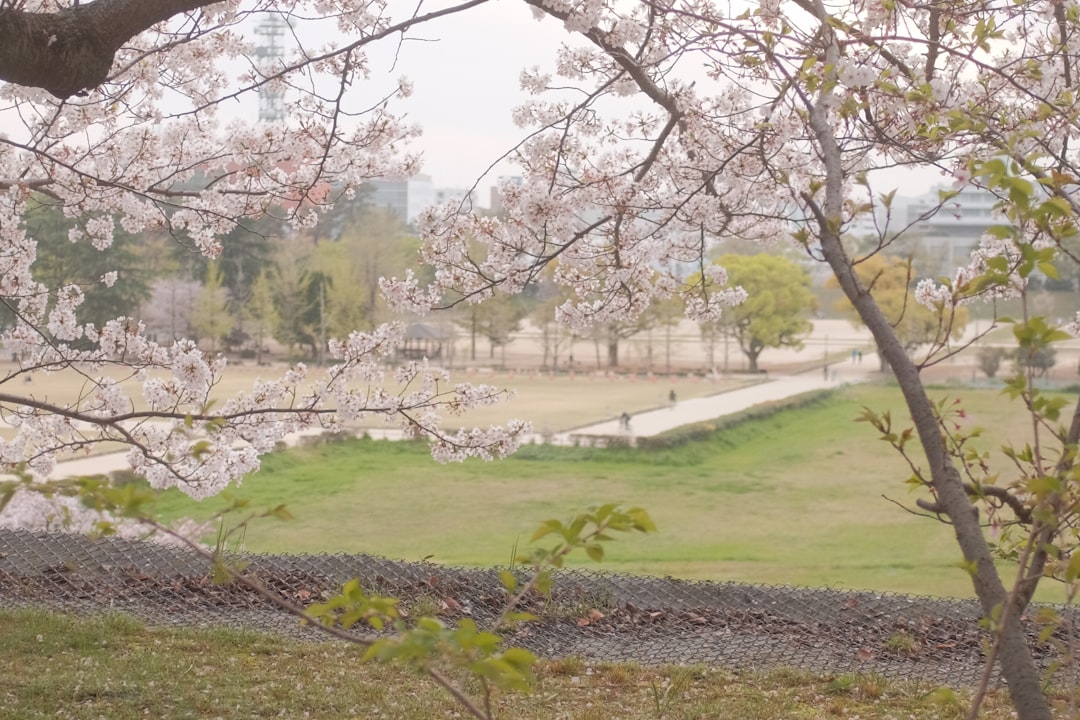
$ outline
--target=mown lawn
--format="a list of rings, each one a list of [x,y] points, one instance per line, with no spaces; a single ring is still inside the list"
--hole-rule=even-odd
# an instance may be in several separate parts
[[[902,482],[911,471],[866,423],[854,422],[863,406],[893,410],[898,423],[902,415],[897,390],[886,386],[860,386],[843,390],[826,401],[715,433],[710,439],[668,450],[592,449],[531,446],[505,462],[440,465],[432,461],[422,445],[360,440],[294,450],[267,457],[262,471],[248,479],[236,494],[252,498],[254,508],[285,502],[296,519],[288,523],[263,519],[246,530],[243,547],[255,552],[363,552],[404,559],[471,565],[505,564],[543,518],[567,516],[578,508],[610,501],[646,507],[658,525],[659,533],[619,540],[609,548],[603,569],[701,579],[884,590],[944,596],[971,596],[969,581],[957,565],[959,555],[948,526],[904,511],[897,503],[913,508],[914,499]],[[967,427],[987,427],[990,447],[1005,437],[1022,444],[1030,431],[1021,414],[994,390],[961,391]],[[221,504],[218,499],[197,505],[173,493],[162,503],[165,516],[206,515]]]

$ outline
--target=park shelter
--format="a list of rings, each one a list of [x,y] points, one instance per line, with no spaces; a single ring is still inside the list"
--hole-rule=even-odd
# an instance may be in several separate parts
[[[441,359],[444,343],[449,339],[446,333],[439,329],[425,323],[413,323],[406,328],[405,339],[398,351],[399,358],[410,360],[420,360],[426,358],[431,361]]]

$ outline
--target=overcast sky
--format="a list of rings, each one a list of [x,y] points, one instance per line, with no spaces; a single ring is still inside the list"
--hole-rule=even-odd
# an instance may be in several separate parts
[[[511,120],[512,109],[529,97],[518,87],[521,70],[536,65],[552,73],[557,50],[563,42],[577,42],[551,17],[538,22],[522,0],[493,0],[460,14],[439,19],[410,32],[412,39],[404,44],[395,66],[391,68],[396,42],[386,42],[369,51],[373,73],[372,83],[357,82],[350,92],[360,94],[359,100],[374,102],[396,84],[396,79],[404,75],[414,83],[414,96],[391,106],[398,113],[406,113],[409,120],[422,126],[424,134],[415,147],[424,153],[423,173],[430,175],[437,187],[465,188],[479,181],[477,200],[487,206],[490,187],[499,176],[518,173],[511,165],[502,162],[483,179],[479,179],[498,158],[528,134]],[[914,182],[909,175],[894,177],[901,194],[917,194],[946,180],[934,172],[924,172]],[[406,18],[415,7],[417,0],[389,0],[391,17]],[[237,106],[237,112],[248,114],[253,121],[258,113],[254,97]],[[423,3],[420,14],[451,4],[453,0]],[[0,117],[0,129],[16,134],[11,117]]]
[[[553,74],[556,51],[563,42],[579,43],[553,18],[536,21],[527,5],[519,0],[494,0],[484,5],[423,27],[415,33],[432,41],[407,43],[393,76],[405,75],[414,82],[414,94],[402,107],[407,108],[410,118],[424,127],[424,135],[419,144],[425,156],[424,170],[439,187],[470,187],[496,159],[524,137],[526,132],[512,124],[511,111],[529,96],[519,88],[520,70],[536,65]],[[934,187],[951,183],[936,170],[881,172],[875,179],[876,191],[883,192],[896,185],[899,195],[918,195]],[[504,163],[480,183],[478,198],[482,206],[488,204],[488,187],[500,176],[516,172]],[[400,5],[402,0],[391,0],[391,5]]]
[[[527,6],[519,0],[495,0],[464,13],[439,20],[414,32],[429,41],[409,41],[404,47],[393,76],[406,76],[414,83],[414,95],[398,107],[407,111],[410,119],[425,128],[420,144],[424,154],[424,172],[432,177],[437,186],[470,187],[494,161],[523,138],[527,132],[513,125],[511,110],[529,97],[518,86],[522,69],[536,65],[552,71],[558,46],[570,37],[559,23],[550,19],[536,21]],[[481,204],[487,204],[487,187],[500,175],[515,173],[504,164],[482,183]],[[376,52],[371,56],[389,66],[387,54]]]

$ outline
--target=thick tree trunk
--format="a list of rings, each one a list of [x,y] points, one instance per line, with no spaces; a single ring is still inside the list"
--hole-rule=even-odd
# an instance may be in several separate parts
[[[216,3],[208,0],[96,0],[88,4],[75,6],[53,13],[32,13],[8,8],[0,9],[0,80],[25,86],[42,88],[63,99],[97,86],[107,79],[116,52],[135,35],[176,15]]]
[[[748,359],[749,363],[748,371],[751,373],[759,373],[758,362],[757,362],[759,353],[754,352],[750,351],[746,351],[745,353]]]
[[[823,206],[812,204],[816,211],[822,252],[844,292],[875,339],[882,357],[892,369],[909,410],[929,465],[931,480],[939,505],[951,521],[958,544],[968,565],[972,568],[972,582],[984,613],[988,617],[1005,607],[1008,596],[978,522],[976,510],[969,500],[958,471],[947,455],[933,406],[919,377],[919,372],[871,295],[860,283],[842,245],[839,233],[843,193],[843,172],[840,162],[840,153],[831,132],[824,108],[820,104],[810,108],[811,122],[822,148],[827,170],[825,202]],[[1016,609],[1010,608],[1000,632],[999,664],[1019,720],[1051,720],[1051,713]]]
[[[975,591],[986,617],[1005,607],[1008,597],[978,522],[976,510],[969,500],[958,471],[946,454],[932,404],[920,380],[918,370],[895,336],[889,323],[867,291],[860,286],[845,257],[838,236],[825,232],[821,241],[826,258],[839,278],[845,293],[856,307],[863,321],[871,331],[887,364],[893,371],[913,420],[931,470],[931,478],[938,502],[952,523],[956,539],[966,561],[973,568],[972,579]],[[1020,720],[1049,720],[1051,716],[1019,617],[1019,610],[1011,607],[1000,633],[999,663]]]
[[[986,617],[1004,610],[1005,622],[1000,626],[998,662],[1019,720],[1051,720],[1051,712],[1016,609],[1006,607],[1009,597],[995,566],[990,550],[978,521],[977,513],[964,488],[961,476],[947,453],[934,409],[919,376],[919,372],[876,302],[859,280],[841,242],[845,173],[841,151],[828,115],[829,90],[827,83],[816,102],[808,102],[809,120],[825,170],[824,203],[819,203],[811,194],[803,197],[814,215],[822,252],[841,288],[875,339],[882,357],[892,369],[908,408],[930,469],[930,477],[938,505],[951,521],[956,539],[971,573],[974,589]],[[813,0],[813,7],[821,22],[826,65],[836,68],[840,55],[838,42],[830,26],[827,13],[821,0]]]

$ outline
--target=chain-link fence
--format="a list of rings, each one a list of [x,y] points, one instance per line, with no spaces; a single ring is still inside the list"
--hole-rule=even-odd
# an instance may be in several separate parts
[[[981,671],[987,635],[979,629],[980,610],[976,602],[878,593],[692,581],[563,570],[556,575],[552,597],[532,596],[525,607],[541,620],[520,625],[507,640],[545,657],[580,656],[586,659],[651,663],[706,663],[742,667],[790,666],[817,672],[865,672],[958,685],[975,683]],[[317,630],[303,626],[256,593],[235,584],[214,584],[207,561],[188,549],[115,538],[94,540],[76,535],[0,530],[0,607],[38,605],[82,612],[110,609],[128,612],[156,624],[239,626],[316,637]],[[367,592],[400,598],[405,614],[436,614],[446,622],[470,615],[480,624],[495,617],[507,600],[496,570],[459,568],[354,555],[243,555],[248,572],[272,592],[302,605],[334,595],[346,580],[357,577]],[[1059,656],[1054,642],[1036,644],[1039,663],[1045,667]],[[1033,639],[1040,629],[1028,620]]]

